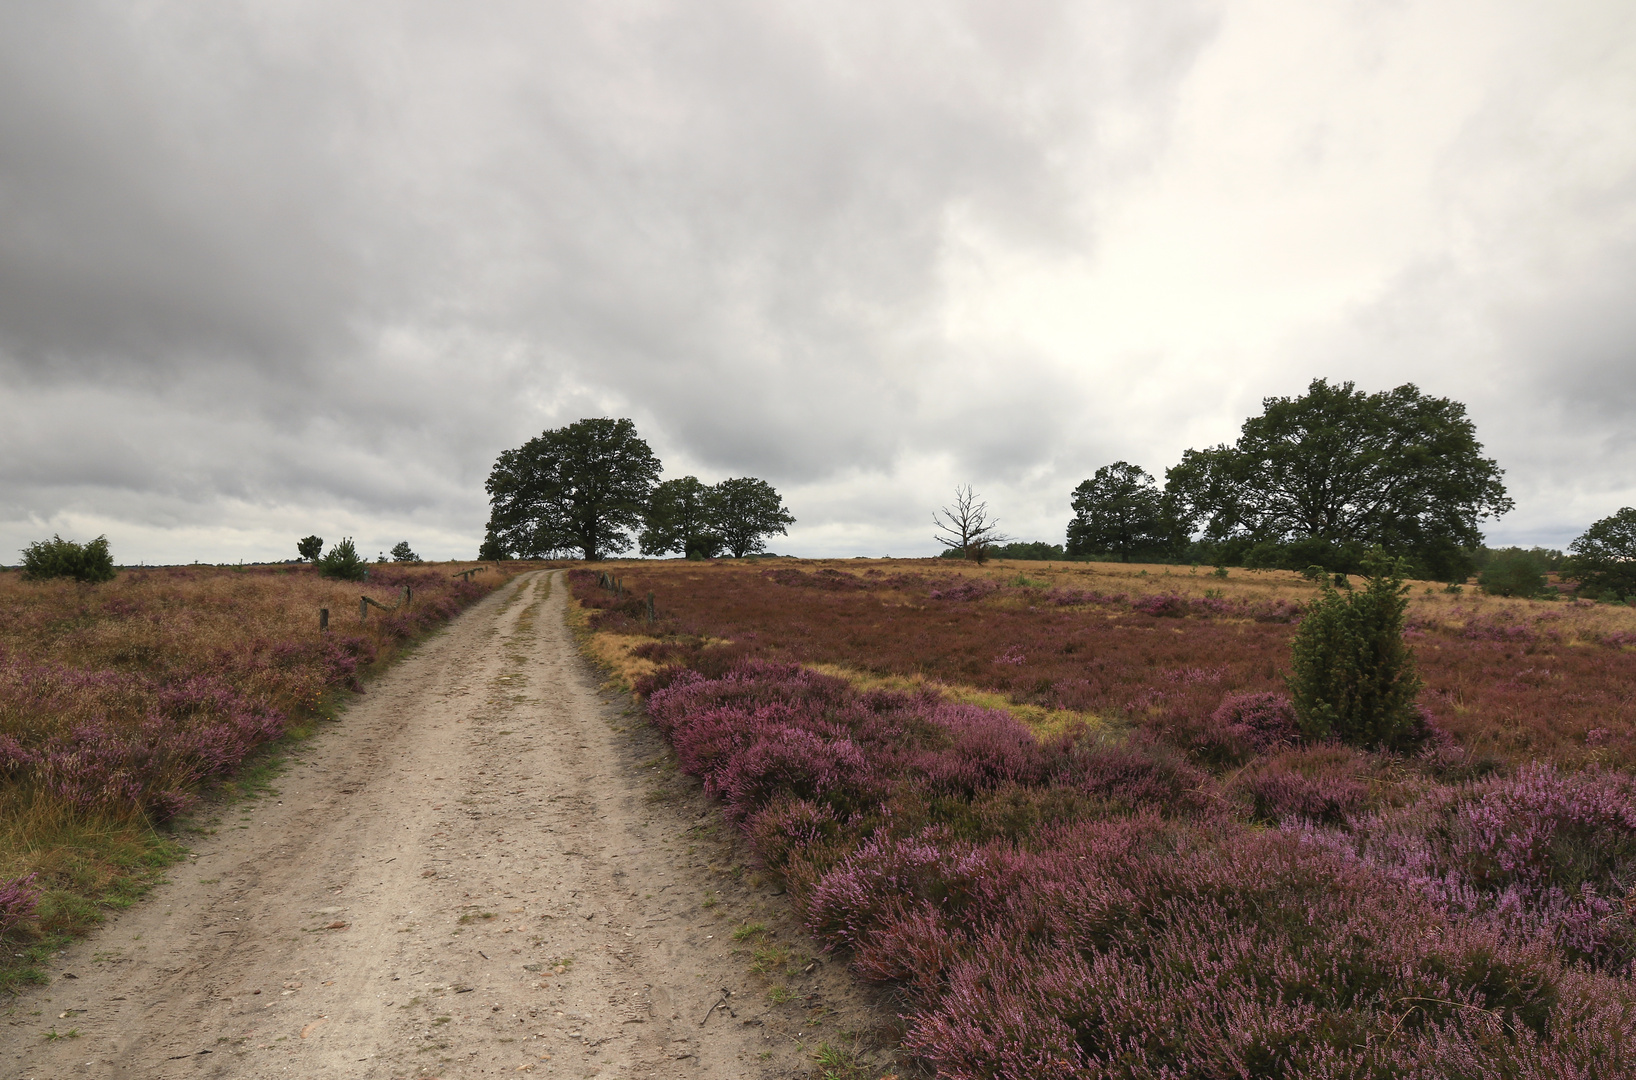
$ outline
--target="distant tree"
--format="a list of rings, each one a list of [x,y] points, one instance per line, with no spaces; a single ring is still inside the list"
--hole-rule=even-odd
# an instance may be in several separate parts
[[[943,507],[939,513],[934,513],[934,526],[938,531],[933,537],[948,549],[960,551],[964,557],[981,565],[988,556],[990,549],[1013,540],[998,531],[999,520],[989,518],[986,502],[978,499],[970,485],[956,487],[956,497],[953,505]]]
[[[496,534],[492,524],[485,530],[485,537],[479,549],[478,559],[485,561],[503,561],[511,559],[512,555],[504,546]]]
[[[311,535],[298,541],[297,548],[300,557],[311,562],[316,562],[322,554],[323,546],[323,539],[316,535]]]
[[[1411,652],[1403,639],[1403,619],[1407,604],[1402,563],[1376,548],[1367,559],[1368,586],[1362,591],[1337,591],[1321,576],[1321,597],[1309,604],[1292,642],[1292,671],[1287,680],[1296,716],[1305,734],[1312,739],[1336,738],[1358,746],[1393,748],[1411,743],[1419,730],[1416,697],[1421,686]]]
[[[502,452],[485,486],[491,501],[490,530],[504,549],[526,558],[548,558],[578,550],[588,562],[630,546],[630,530],[640,526],[649,497],[662,467],[630,419],[592,418],[543,433],[517,449]]]
[[[98,583],[111,580],[116,576],[107,538],[103,535],[83,545],[54,535],[51,540],[33,542],[23,550],[23,578],[34,581],[60,577],[68,577],[83,583]]]
[[[1073,493],[1071,504],[1074,515],[1067,528],[1067,553],[1073,556],[1115,551],[1127,563],[1136,552],[1154,552],[1167,547],[1175,531],[1166,510],[1164,497],[1149,474],[1138,466],[1119,461],[1098,469],[1092,478],[1081,483]]]
[[[713,558],[723,549],[724,541],[718,526],[717,492],[691,475],[657,484],[650,497],[645,513],[645,526],[638,540],[642,555],[656,556],[676,552],[688,557]]]
[[[797,520],[789,514],[776,490],[768,483],[757,478],[746,477],[724,480],[712,487],[710,496],[715,528],[724,547],[737,559],[765,550],[765,537],[775,534],[787,534],[787,527]]]
[[[1626,507],[1596,522],[1569,546],[1573,571],[1587,594],[1592,593],[1612,599],[1624,598],[1636,595],[1636,508]]]
[[[1387,553],[1413,558],[1431,575],[1463,578],[1471,565],[1465,550],[1481,544],[1478,522],[1511,510],[1496,462],[1485,457],[1462,403],[1424,395],[1411,383],[1372,396],[1356,390],[1352,381],[1333,386],[1317,378],[1302,397],[1264,399],[1264,414],[1245,420],[1236,444],[1186,451],[1181,462],[1166,472],[1166,490],[1187,530],[1202,528],[1206,539],[1291,542],[1309,538],[1381,546]]]
[[[321,576],[342,580],[357,581],[365,580],[369,574],[366,561],[360,556],[352,539],[345,538],[330,549],[318,562]]]
[[[421,559],[410,547],[407,541],[401,541],[393,547],[390,554],[393,560],[399,562],[417,562]]]
[[[1537,596],[1546,588],[1545,559],[1538,553],[1517,548],[1510,548],[1494,552],[1477,578],[1483,592],[1491,595],[1529,597]]]

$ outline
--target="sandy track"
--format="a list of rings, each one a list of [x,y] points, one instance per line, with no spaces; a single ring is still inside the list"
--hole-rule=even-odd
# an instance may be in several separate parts
[[[401,1077],[497,1075],[675,1077],[794,1076],[810,1071],[812,1045],[840,1029],[869,1027],[875,1016],[837,968],[800,959],[771,982],[749,975],[747,949],[732,944],[733,927],[753,917],[794,945],[801,937],[771,892],[726,873],[727,842],[709,840],[711,814],[654,755],[658,742],[633,724],[623,703],[603,697],[572,647],[563,619],[565,587],[537,573],[498,590],[376,682],[341,719],[306,744],[269,800],[232,809],[154,896],[61,956],[51,985],[18,999],[0,1030],[0,1067],[11,1077]],[[788,1003],[774,1006],[766,994],[774,983],[791,991]],[[729,1009],[709,1010],[727,988]]]

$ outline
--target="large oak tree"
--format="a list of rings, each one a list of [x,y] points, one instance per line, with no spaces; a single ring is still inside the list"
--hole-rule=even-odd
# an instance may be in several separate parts
[[[1570,545],[1573,570],[1586,590],[1614,599],[1636,595],[1636,508],[1624,507],[1614,514],[1596,522]]]
[[[687,557],[712,558],[720,552],[724,543],[717,524],[718,513],[715,489],[700,482],[696,477],[686,476],[660,483],[650,495],[640,539],[641,554],[651,556],[679,553]]]
[[[630,532],[641,524],[648,498],[657,481],[662,465],[628,419],[590,418],[540,435],[516,449],[502,452],[485,486],[491,501],[490,532],[505,552],[527,558],[548,558],[577,551],[590,561],[630,547]]]
[[[1449,573],[1461,564],[1461,549],[1481,544],[1480,521],[1512,509],[1496,463],[1485,456],[1462,403],[1425,395],[1411,383],[1374,395],[1356,390],[1352,381],[1334,385],[1317,378],[1304,396],[1265,398],[1263,414],[1245,420],[1236,444],[1186,452],[1179,464],[1166,472],[1166,489],[1186,525],[1213,540],[1245,538],[1286,543],[1310,539],[1380,546],[1391,554],[1412,557],[1431,573]]]
[[[787,526],[795,522],[795,518],[789,514],[776,490],[768,482],[752,477],[725,479],[712,487],[711,496],[716,531],[728,551],[736,558],[766,550],[764,538],[773,534],[786,534]]]
[[[1083,482],[1074,490],[1071,501],[1074,515],[1068,526],[1066,554],[1083,555],[1115,552],[1127,563],[1132,554],[1158,552],[1169,546],[1174,529],[1165,507],[1165,501],[1152,476],[1139,466],[1120,461],[1097,469],[1093,477]]]

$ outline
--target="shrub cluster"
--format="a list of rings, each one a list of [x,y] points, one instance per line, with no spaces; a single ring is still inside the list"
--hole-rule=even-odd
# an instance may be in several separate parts
[[[301,578],[263,573],[247,580],[221,571],[184,569],[136,573],[74,609],[51,603],[49,596],[7,611],[0,623],[0,780],[9,794],[43,798],[73,812],[166,819],[191,804],[199,781],[234,770],[255,749],[286,732],[292,713],[312,706],[330,688],[358,688],[360,675],[388,644],[408,639],[444,622],[489,589],[485,584],[401,568],[378,571],[377,585],[413,584],[416,603],[379,614],[368,626],[319,634],[303,609],[300,632],[267,633],[270,627],[244,616],[252,599],[279,607],[277,596],[293,590]],[[212,578],[236,578],[232,595],[183,588]],[[228,636],[211,636],[207,626]]]
[[[23,552],[23,576],[28,580],[37,581],[64,577],[87,583],[98,583],[112,580],[116,574],[107,537],[101,536],[83,545],[54,535],[51,540],[31,543]]]
[[[912,565],[784,566],[775,580],[764,567],[685,564],[629,566],[622,575],[630,598],[655,594],[660,619],[650,624],[640,603],[619,612],[611,595],[575,582],[576,596],[595,607],[597,628],[662,639],[670,660],[692,663],[703,639],[730,639],[739,655],[841,667],[975,688],[1030,706],[1081,712],[1161,730],[1189,731],[1205,724],[1226,693],[1286,693],[1291,641],[1307,600],[1272,582],[1151,577],[1037,569],[1025,581],[1014,572],[960,574],[922,562]],[[1455,601],[1415,598],[1402,624],[1425,687],[1417,702],[1440,727],[1479,757],[1636,765],[1636,734],[1629,721],[1629,686],[1636,677],[1636,638],[1627,609],[1585,604],[1545,605],[1504,602],[1475,596]],[[1132,605],[1153,592],[1185,598],[1185,616],[1148,615]],[[1193,669],[1220,672],[1212,681],[1186,681],[1171,676]],[[1426,734],[1418,713],[1408,721],[1410,743]]]
[[[1195,1078],[1231,1076],[1389,1077],[1618,1075],[1636,1069],[1636,1046],[1626,1037],[1636,989],[1616,972],[1626,946],[1558,931],[1527,910],[1527,897],[1561,897],[1553,912],[1602,911],[1635,871],[1628,781],[1532,774],[1453,791],[1445,811],[1382,816],[1355,834],[1340,826],[1365,808],[1331,782],[1356,769],[1355,751],[1333,745],[1289,752],[1332,760],[1309,788],[1299,790],[1300,768],[1264,769],[1250,784],[1282,830],[1253,830],[1234,816],[1231,794],[1178,754],[1140,741],[1108,748],[1084,731],[1041,743],[1007,714],[945,703],[932,696],[860,691],[796,665],[744,661],[713,671],[666,667],[642,684],[651,717],[772,869],[784,876],[811,929],[830,946],[847,949],[860,975],[899,984],[908,1008],[907,1044],[949,1078]],[[1298,737],[1288,701],[1255,695],[1223,699],[1208,725],[1233,754],[1287,746]],[[1573,964],[1580,955],[1595,957],[1602,971]]]

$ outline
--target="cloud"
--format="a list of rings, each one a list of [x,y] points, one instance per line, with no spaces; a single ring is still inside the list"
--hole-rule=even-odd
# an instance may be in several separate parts
[[[780,486],[800,521],[785,547],[817,554],[933,551],[923,520],[958,481],[984,489],[1011,533],[1059,538],[1072,484],[1115,457],[1161,472],[1186,446],[1226,440],[1264,395],[1297,391],[1315,374],[1383,385],[1409,378],[1467,401],[1517,488],[1527,530],[1555,538],[1624,490],[1630,345],[1632,34],[1618,5],[1565,4],[1544,22],[1528,4],[1301,9],[1258,3],[627,3],[603,4],[55,4],[14,14],[0,49],[0,547],[57,527],[100,531],[151,559],[284,557],[295,535],[348,531],[374,547],[406,537],[426,555],[468,554],[482,534],[484,476],[498,451],[581,415],[632,415],[675,474],[763,476]]]

